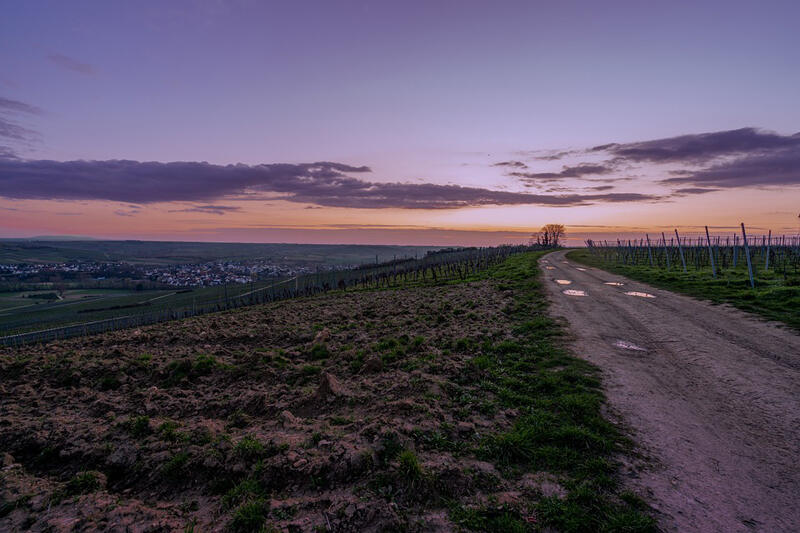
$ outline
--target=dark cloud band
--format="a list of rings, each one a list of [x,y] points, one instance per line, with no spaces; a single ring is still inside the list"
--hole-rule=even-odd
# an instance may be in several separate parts
[[[683,187],[672,192],[677,196],[708,193],[721,188],[800,185],[800,133],[784,135],[748,127],[732,130],[684,135],[631,143],[612,143],[600,145],[583,152],[583,156],[603,154],[609,158],[601,164],[587,163],[563,168],[562,172],[513,172],[509,174],[529,183],[537,181],[551,182],[566,178],[579,178],[592,174],[606,174],[618,168],[633,168],[645,165],[669,165],[680,170],[668,170],[671,177],[661,180],[660,184]]]
[[[574,166],[566,166],[559,172],[544,172],[540,173],[522,172],[513,172],[509,175],[517,177],[525,181],[556,181],[567,178],[579,178],[591,175],[601,175],[610,173],[614,170],[611,166],[585,163]]]
[[[524,205],[573,206],[601,202],[626,202],[655,200],[657,196],[633,193],[544,195],[427,183],[382,183],[363,180],[347,175],[371,172],[369,167],[330,162],[321,162],[304,164],[216,165],[204,162],[141,162],[125,160],[63,162],[43,160],[0,159],[0,196],[18,199],[104,200],[141,204],[160,202],[202,202],[249,193],[272,194],[283,200],[329,207],[369,208],[445,209],[491,205]],[[208,205],[204,211],[217,213],[221,210]]]
[[[781,186],[800,185],[800,149],[794,149],[763,153],[735,159],[731,161],[725,161],[697,170],[690,170],[679,172],[677,176],[663,180],[662,183],[670,185],[683,184],[690,184],[703,187],[707,186],[725,188],[763,186]]]
[[[640,142],[620,144],[614,143],[597,146],[589,151],[594,152],[605,152],[629,162],[680,163],[703,163],[719,157],[779,150],[791,148],[800,149],[800,134],[785,136],[748,127],[739,129],[698,134],[691,134]]]

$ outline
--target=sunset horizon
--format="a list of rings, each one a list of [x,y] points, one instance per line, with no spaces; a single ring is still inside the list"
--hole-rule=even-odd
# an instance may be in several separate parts
[[[743,222],[758,232],[797,234],[800,185],[800,114],[792,89],[799,80],[792,24],[797,6],[775,3],[785,16],[744,4],[677,6],[671,9],[619,4],[608,9],[591,4],[548,6],[511,2],[493,8],[479,3],[434,2],[401,8],[347,2],[335,8],[322,2],[306,13],[300,7],[245,4],[240,2],[145,4],[139,8],[92,3],[70,10],[56,2],[10,5],[2,26],[0,93],[0,239],[77,234],[94,238],[196,241],[474,245],[523,242],[547,222],[566,225],[570,245],[595,237],[610,238],[656,233],[672,228],[699,231],[706,225],[725,231]],[[575,27],[567,40],[558,30],[567,20]]]

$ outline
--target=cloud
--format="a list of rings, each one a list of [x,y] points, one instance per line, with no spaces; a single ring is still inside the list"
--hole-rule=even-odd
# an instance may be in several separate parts
[[[24,127],[14,122],[0,116],[0,138],[4,138],[13,141],[25,141],[30,140],[36,137],[36,131]]]
[[[800,185],[800,145],[796,148],[756,154],[717,163],[701,169],[677,172],[678,176],[662,180],[663,184],[690,184],[702,187],[719,187],[723,188],[765,186],[783,186]]]
[[[684,187],[672,192],[673,196],[709,193],[721,188],[800,185],[800,133],[786,135],[750,127],[737,129],[684,135],[627,143],[608,143],[577,151],[548,152],[543,158],[551,160],[570,154],[596,158],[600,153],[609,158],[600,163],[585,162],[572,166],[564,166],[560,172],[525,172],[515,171],[508,174],[528,182],[526,186],[534,186],[539,182],[550,183],[566,178],[582,178],[588,181],[607,182],[634,179],[629,176],[610,179],[588,178],[583,176],[608,174],[614,171],[635,169],[637,173],[646,176],[665,172],[659,165],[667,166],[666,173],[672,176],[657,182],[663,185],[683,185]],[[594,188],[589,190],[603,191],[608,189]]]
[[[615,170],[610,166],[598,164],[583,163],[575,166],[564,166],[560,172],[545,172],[541,173],[519,172],[511,172],[509,175],[520,178],[525,181],[555,181],[567,178],[578,178],[589,175],[598,175],[607,174]]]
[[[17,145],[30,143],[38,139],[38,133],[33,130],[19,124],[16,119],[21,115],[40,115],[42,112],[39,108],[16,100],[0,97],[0,142]],[[5,159],[17,159],[18,157],[16,152],[12,147],[5,144],[0,144],[0,160]]]
[[[142,204],[161,202],[202,202],[249,193],[273,193],[281,200],[330,207],[361,208],[446,209],[492,205],[526,205],[571,206],[602,202],[648,201],[658,199],[653,195],[632,193],[545,195],[428,183],[380,183],[355,178],[347,174],[371,172],[369,167],[330,162],[321,162],[300,164],[216,165],[205,162],[141,162],[126,160],[88,161],[67,161],[0,159],[0,196],[19,199],[104,200]]]
[[[175,210],[171,210],[168,212],[195,212],[219,215],[223,215],[232,212],[240,211],[241,207],[234,206],[216,205],[207,204],[209,205],[199,205],[184,209]]]
[[[589,152],[605,152],[624,160],[631,162],[674,163],[703,163],[719,157],[741,154],[747,154],[791,148],[800,148],[800,133],[789,136],[763,131],[750,127],[733,130],[684,135],[647,141],[621,144],[613,143],[592,147]]]
[[[39,108],[20,101],[0,97],[0,112],[11,112],[24,113],[34,115],[38,115],[42,114],[42,110]]]
[[[567,151],[551,152],[544,155],[535,156],[535,159],[539,160],[548,161],[553,161],[560,160],[569,155],[570,155],[576,152],[572,150]]]
[[[597,191],[603,191],[610,190],[614,188],[614,186],[610,185],[603,185],[599,186],[591,187],[588,189],[592,190]]]
[[[509,161],[504,161],[493,164],[492,166],[497,167],[504,167],[521,168],[525,169],[529,167],[525,163],[518,161],[511,160]]]
[[[0,159],[18,159],[16,152],[9,147],[0,145]],[[0,128],[2,125],[2,119],[0,119]]]
[[[92,66],[65,55],[58,53],[50,53],[47,57],[51,62],[63,68],[86,75],[91,75],[95,74],[95,70]]]
[[[720,190],[721,189],[713,188],[690,187],[688,188],[683,188],[673,191],[673,195],[683,195],[704,194]]]

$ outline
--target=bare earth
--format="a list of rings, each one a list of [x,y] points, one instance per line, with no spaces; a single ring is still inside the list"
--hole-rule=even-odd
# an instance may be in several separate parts
[[[659,513],[660,526],[667,531],[800,531],[800,335],[725,306],[716,306],[566,260],[563,252],[557,252],[540,259],[553,314],[568,320],[575,353],[602,368],[610,406],[631,429],[634,438],[651,460],[650,466],[630,466],[631,486],[646,497]],[[564,294],[565,290],[585,291],[585,296]],[[625,294],[632,291],[650,294],[655,298]]]
[[[514,338],[504,310],[511,302],[511,293],[486,282],[380,291],[352,291],[279,302],[158,325],[18,349],[0,348],[0,531],[68,532],[131,531],[146,533],[185,531],[286,531],[452,531],[456,528],[443,504],[431,496],[433,488],[466,506],[512,505],[527,517],[534,514],[533,504],[544,496],[563,496],[564,490],[552,476],[537,473],[506,480],[493,465],[461,452],[459,446],[474,446],[487,434],[507,430],[518,413],[510,409],[480,410],[469,403],[493,399],[480,389],[471,366],[470,346]],[[404,474],[393,454],[413,450],[427,485]],[[236,516],[255,505],[264,518],[237,525]],[[76,483],[82,471],[95,472],[94,483]]]

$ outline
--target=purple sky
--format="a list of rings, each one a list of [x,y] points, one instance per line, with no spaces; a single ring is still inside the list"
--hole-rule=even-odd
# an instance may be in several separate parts
[[[736,223],[747,215],[756,224],[793,226],[787,193],[800,194],[800,143],[794,134],[800,130],[800,2],[531,2],[426,1],[422,2],[271,2],[249,1],[185,2],[5,2],[0,19],[0,229],[0,236],[86,231],[107,217],[108,236],[136,236],[136,216],[158,220],[165,239],[202,228],[272,227],[287,223],[317,229],[333,224],[421,225],[426,228],[520,230],[552,221],[587,226],[704,223],[689,217],[703,201],[746,209],[755,197],[743,189],[758,188],[758,208],[727,219],[720,205],[708,209],[708,223]],[[74,215],[51,227],[41,222],[41,213],[92,212],[84,218]],[[96,159],[96,163],[62,165],[53,162]],[[137,162],[185,162],[181,168]],[[123,170],[108,160],[129,160]],[[141,234],[159,236],[154,226]],[[319,161],[339,167],[308,166]],[[542,157],[567,152],[558,159]]]

